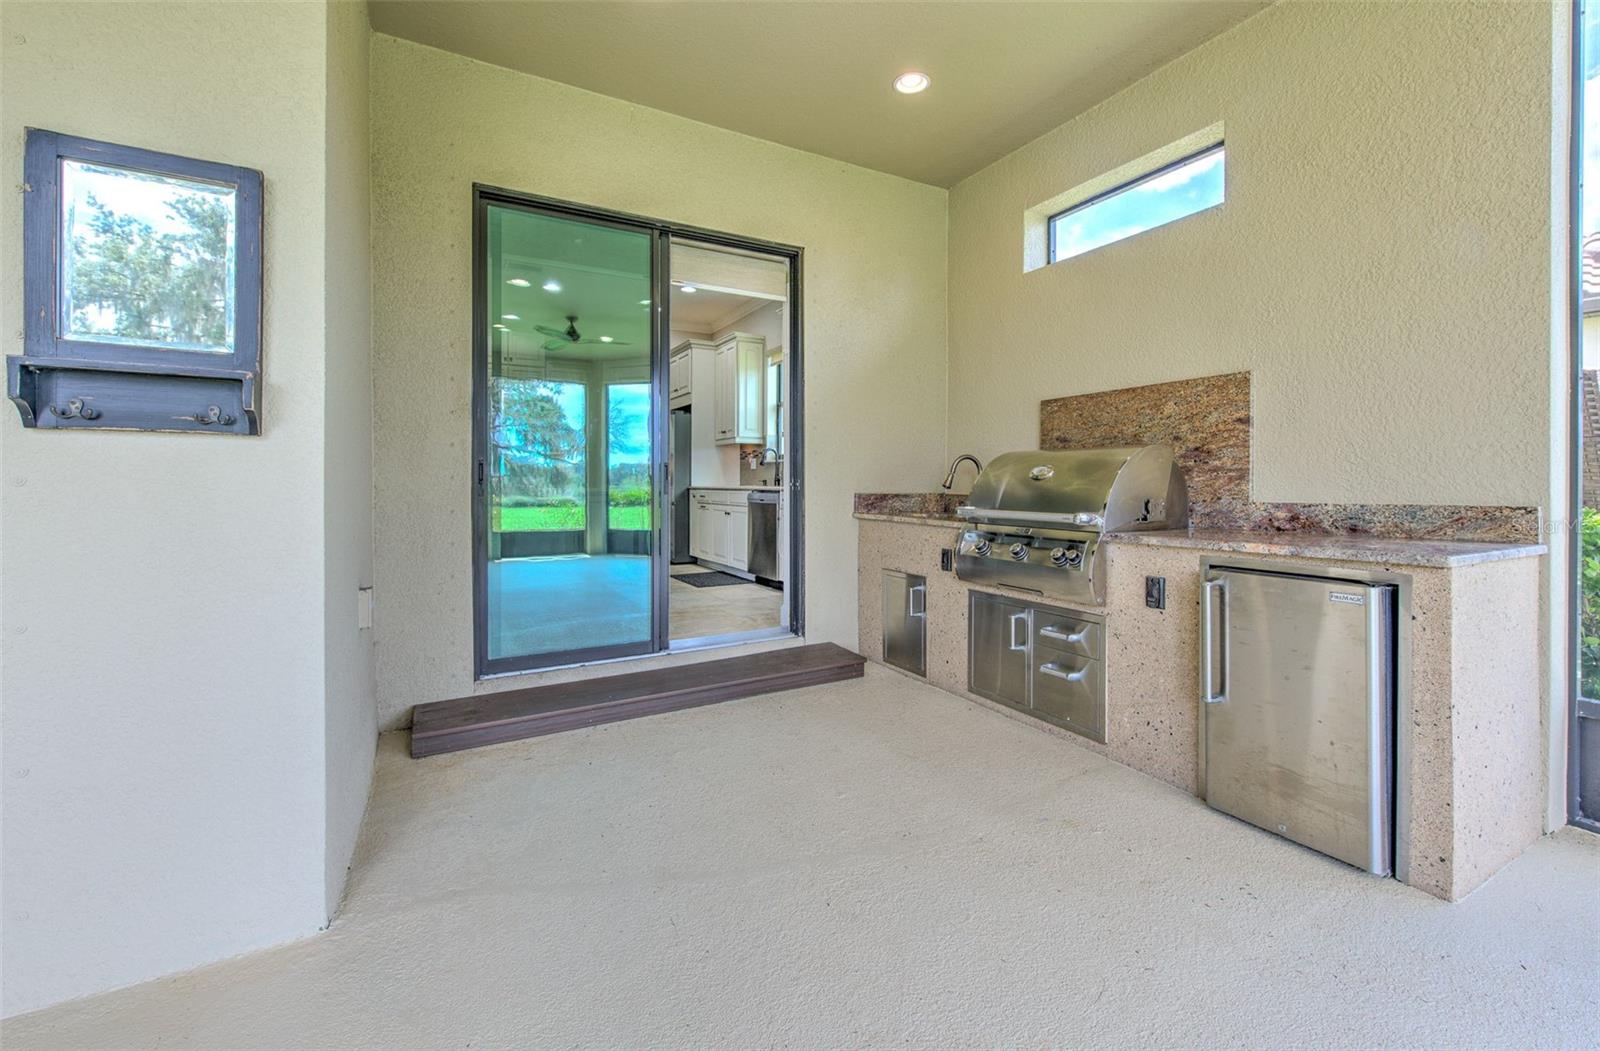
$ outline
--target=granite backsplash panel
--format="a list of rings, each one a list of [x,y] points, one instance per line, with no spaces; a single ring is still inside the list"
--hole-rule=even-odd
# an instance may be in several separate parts
[[[1251,445],[1250,373],[1241,372],[1044,400],[1041,406],[1041,449],[1075,450],[1128,445],[1170,444],[1186,477],[1191,503],[1190,521],[1197,527],[1238,527],[1238,505],[1249,501]]]
[[[1377,537],[1539,543],[1542,527],[1537,507],[1490,506],[1261,503],[1250,500],[1251,422],[1250,373],[1238,372],[1045,400],[1041,402],[1041,449],[1082,449],[1121,445],[1170,444],[1186,475],[1190,497],[1191,527],[1267,531],[1312,531],[1367,535]]]

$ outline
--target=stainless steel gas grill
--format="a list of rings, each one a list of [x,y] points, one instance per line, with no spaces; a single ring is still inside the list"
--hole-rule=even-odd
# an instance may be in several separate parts
[[[1101,543],[1104,533],[1129,530],[1181,528],[1187,525],[1187,489],[1170,447],[1155,445],[1088,450],[1011,452],[998,457],[981,472],[966,504],[958,508],[958,515],[969,523],[959,539],[955,559],[956,576],[973,582],[1010,586],[1082,603],[1100,605],[1104,603],[1105,569]]]

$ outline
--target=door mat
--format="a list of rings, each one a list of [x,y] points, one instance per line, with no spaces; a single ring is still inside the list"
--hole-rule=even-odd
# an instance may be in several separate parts
[[[754,583],[749,580],[728,573],[717,571],[709,571],[698,573],[673,575],[672,580],[681,581],[696,587],[715,587]]]

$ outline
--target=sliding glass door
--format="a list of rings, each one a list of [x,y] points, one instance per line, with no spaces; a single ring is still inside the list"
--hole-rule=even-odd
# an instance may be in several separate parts
[[[480,194],[476,201],[477,245],[474,408],[474,511],[477,666],[480,675],[652,652],[660,623],[656,478],[658,473],[655,286],[659,235],[650,229],[611,221],[590,221]]]

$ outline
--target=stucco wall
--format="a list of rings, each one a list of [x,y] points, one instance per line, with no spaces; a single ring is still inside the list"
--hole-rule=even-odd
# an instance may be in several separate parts
[[[1039,398],[1250,369],[1254,385],[1253,497],[1265,501],[1540,505],[1545,502],[1548,450],[1551,17],[1542,4],[1333,4],[1290,2],[1272,7],[955,186],[950,195],[950,383],[962,400],[949,415],[949,448],[985,456],[1034,445]],[[1022,273],[1023,210],[1218,121],[1226,125],[1227,201],[1217,208],[1053,266]]]
[[[949,450],[984,456],[1033,445],[1039,399],[1242,370],[1253,378],[1252,497],[1258,501],[1539,506],[1552,543],[1565,543],[1566,338],[1565,271],[1568,6],[1557,4],[1318,3],[1293,0],[1275,5],[953,187],[950,196],[950,380]],[[1023,212],[1121,165],[1220,122],[1227,142],[1227,201],[1222,206],[1058,264],[1023,273]],[[1542,571],[1542,648],[1549,822],[1565,820],[1565,569],[1547,558]]]
[[[365,4],[342,2],[328,6],[326,158],[326,354],[324,516],[324,624],[326,652],[326,912],[331,915],[339,903],[371,784],[376,742],[375,676],[372,631],[358,629],[357,593],[372,580],[372,422],[370,354],[370,310],[369,29]]]
[[[0,890],[3,901],[3,1011],[7,1014],[176,971],[316,931],[325,921],[365,789],[366,765],[329,775],[328,763],[371,757],[371,713],[360,716],[360,647],[334,641],[333,618],[354,619],[354,595],[325,581],[325,558],[361,557],[360,521],[325,502],[328,486],[356,485],[350,505],[363,505],[358,454],[333,482],[324,473],[367,441],[358,415],[332,449],[324,445],[326,390],[359,390],[365,366],[360,222],[327,227],[324,200],[360,199],[361,174],[330,176],[325,162],[328,80],[337,79],[343,106],[364,90],[354,66],[327,62],[328,11],[323,4],[5,4],[0,7],[0,186],[20,185],[26,125],[262,169],[265,176],[264,430],[261,438],[23,429],[9,405],[0,416],[0,610],[3,819]],[[9,354],[21,351],[21,198],[11,193],[0,215],[0,328]],[[347,269],[335,286],[357,298],[330,311],[324,279],[329,252]],[[356,730],[326,715],[325,691],[344,681]],[[336,382],[323,365],[329,333],[351,345]],[[329,853],[324,827],[336,819],[341,842]],[[334,518],[344,540],[325,539]]]
[[[855,636],[855,540],[850,498],[858,490],[928,488],[939,480],[944,462],[946,193],[924,186],[386,36],[374,34],[372,58],[373,252],[376,260],[373,294],[377,644],[381,725],[403,725],[413,704],[473,692],[470,515],[470,189],[474,181],[805,247],[808,639],[852,644]],[[486,690],[528,685],[537,675],[483,683]]]

